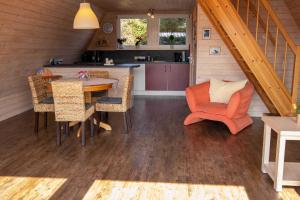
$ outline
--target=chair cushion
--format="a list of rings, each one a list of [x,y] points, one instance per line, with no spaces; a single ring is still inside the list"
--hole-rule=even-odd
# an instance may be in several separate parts
[[[227,105],[222,103],[208,103],[206,104],[200,104],[196,105],[195,110],[195,112],[203,112],[213,114],[219,115],[223,115],[225,116],[227,112]]]
[[[217,103],[223,103],[227,104],[234,93],[244,88],[247,82],[247,80],[240,81],[234,82],[226,82],[221,80],[213,79],[213,77],[210,81],[210,87],[209,91],[210,97],[210,102]]]
[[[86,111],[87,110],[93,106],[91,103],[86,103],[85,106]]]
[[[107,91],[100,91],[98,92],[94,92],[92,93],[92,97],[103,97],[107,95]]]
[[[48,97],[43,99],[42,99],[40,103],[43,104],[54,104],[54,100],[53,97]]]
[[[122,98],[116,97],[101,97],[101,98],[97,100],[97,103],[104,104],[122,104]]]

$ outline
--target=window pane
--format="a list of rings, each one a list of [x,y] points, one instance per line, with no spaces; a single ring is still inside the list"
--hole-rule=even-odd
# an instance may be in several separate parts
[[[177,45],[186,45],[186,35],[187,23],[187,19],[185,18],[161,18],[160,21],[160,31],[159,35],[160,39],[160,45],[172,45],[170,44]]]
[[[124,45],[132,46],[135,45],[138,40],[139,36],[142,39],[140,43],[140,45],[146,45],[147,43],[147,19],[120,19],[120,31],[121,29],[120,37],[122,38],[126,38],[126,42],[124,42]]]

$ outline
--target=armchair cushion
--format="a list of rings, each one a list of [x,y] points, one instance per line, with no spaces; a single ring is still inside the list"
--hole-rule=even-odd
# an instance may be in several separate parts
[[[210,101],[216,103],[223,103],[227,104],[234,93],[244,88],[247,82],[247,80],[240,81],[234,82],[227,82],[220,80],[215,79],[211,79],[210,84],[209,94],[210,96]]]

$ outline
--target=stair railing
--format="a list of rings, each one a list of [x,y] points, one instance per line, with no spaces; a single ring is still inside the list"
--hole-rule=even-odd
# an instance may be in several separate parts
[[[287,67],[288,59],[292,57],[294,61],[293,66],[293,74],[291,78],[291,83],[290,88],[286,88],[290,90],[290,94],[292,98],[293,105],[294,109],[297,103],[298,99],[299,86],[300,74],[300,46],[296,45],[293,40],[289,35],[284,26],[279,18],[276,14],[268,0],[231,0],[232,3],[241,17],[242,12],[247,14],[244,20],[249,29],[250,21],[250,17],[254,15],[255,23],[255,30],[254,37],[258,43],[260,27],[265,33],[263,37],[264,40],[263,51],[266,57],[270,58],[267,56],[268,52],[269,39],[274,47],[274,51],[273,60],[269,60],[273,65],[275,71],[285,85],[288,78]],[[278,61],[279,53],[279,36],[281,35],[283,39],[283,44],[282,42],[284,48],[282,57],[281,74],[277,72],[279,66]],[[275,26],[275,37],[270,29],[272,21]],[[292,52],[292,56],[289,56],[288,57],[288,52]],[[267,13],[263,13],[263,9],[265,12]],[[241,6],[243,3],[244,7]],[[262,15],[266,14],[266,16]]]

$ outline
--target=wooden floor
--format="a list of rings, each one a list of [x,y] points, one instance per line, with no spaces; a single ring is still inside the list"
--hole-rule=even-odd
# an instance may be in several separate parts
[[[123,199],[198,199],[249,199],[253,200],[286,199],[299,199],[300,188],[285,187],[283,192],[277,194],[273,189],[273,183],[267,175],[262,174],[260,170],[263,124],[259,119],[255,119],[255,123],[236,136],[230,135],[228,129],[221,123],[206,121],[187,127],[182,126],[184,118],[189,112],[184,99],[176,98],[140,98],[135,99],[135,106],[132,112],[133,120],[133,128],[128,136],[124,134],[123,127],[122,114],[111,114],[108,119],[114,129],[111,133],[103,131],[92,140],[88,139],[86,147],[82,148],[75,134],[65,138],[61,147],[57,147],[55,143],[55,128],[54,123],[46,130],[41,130],[38,140],[33,133],[33,113],[30,111],[0,123],[0,199]],[[286,160],[291,161],[300,161],[299,144],[288,141]],[[273,160],[276,138],[273,138],[271,156]]]

